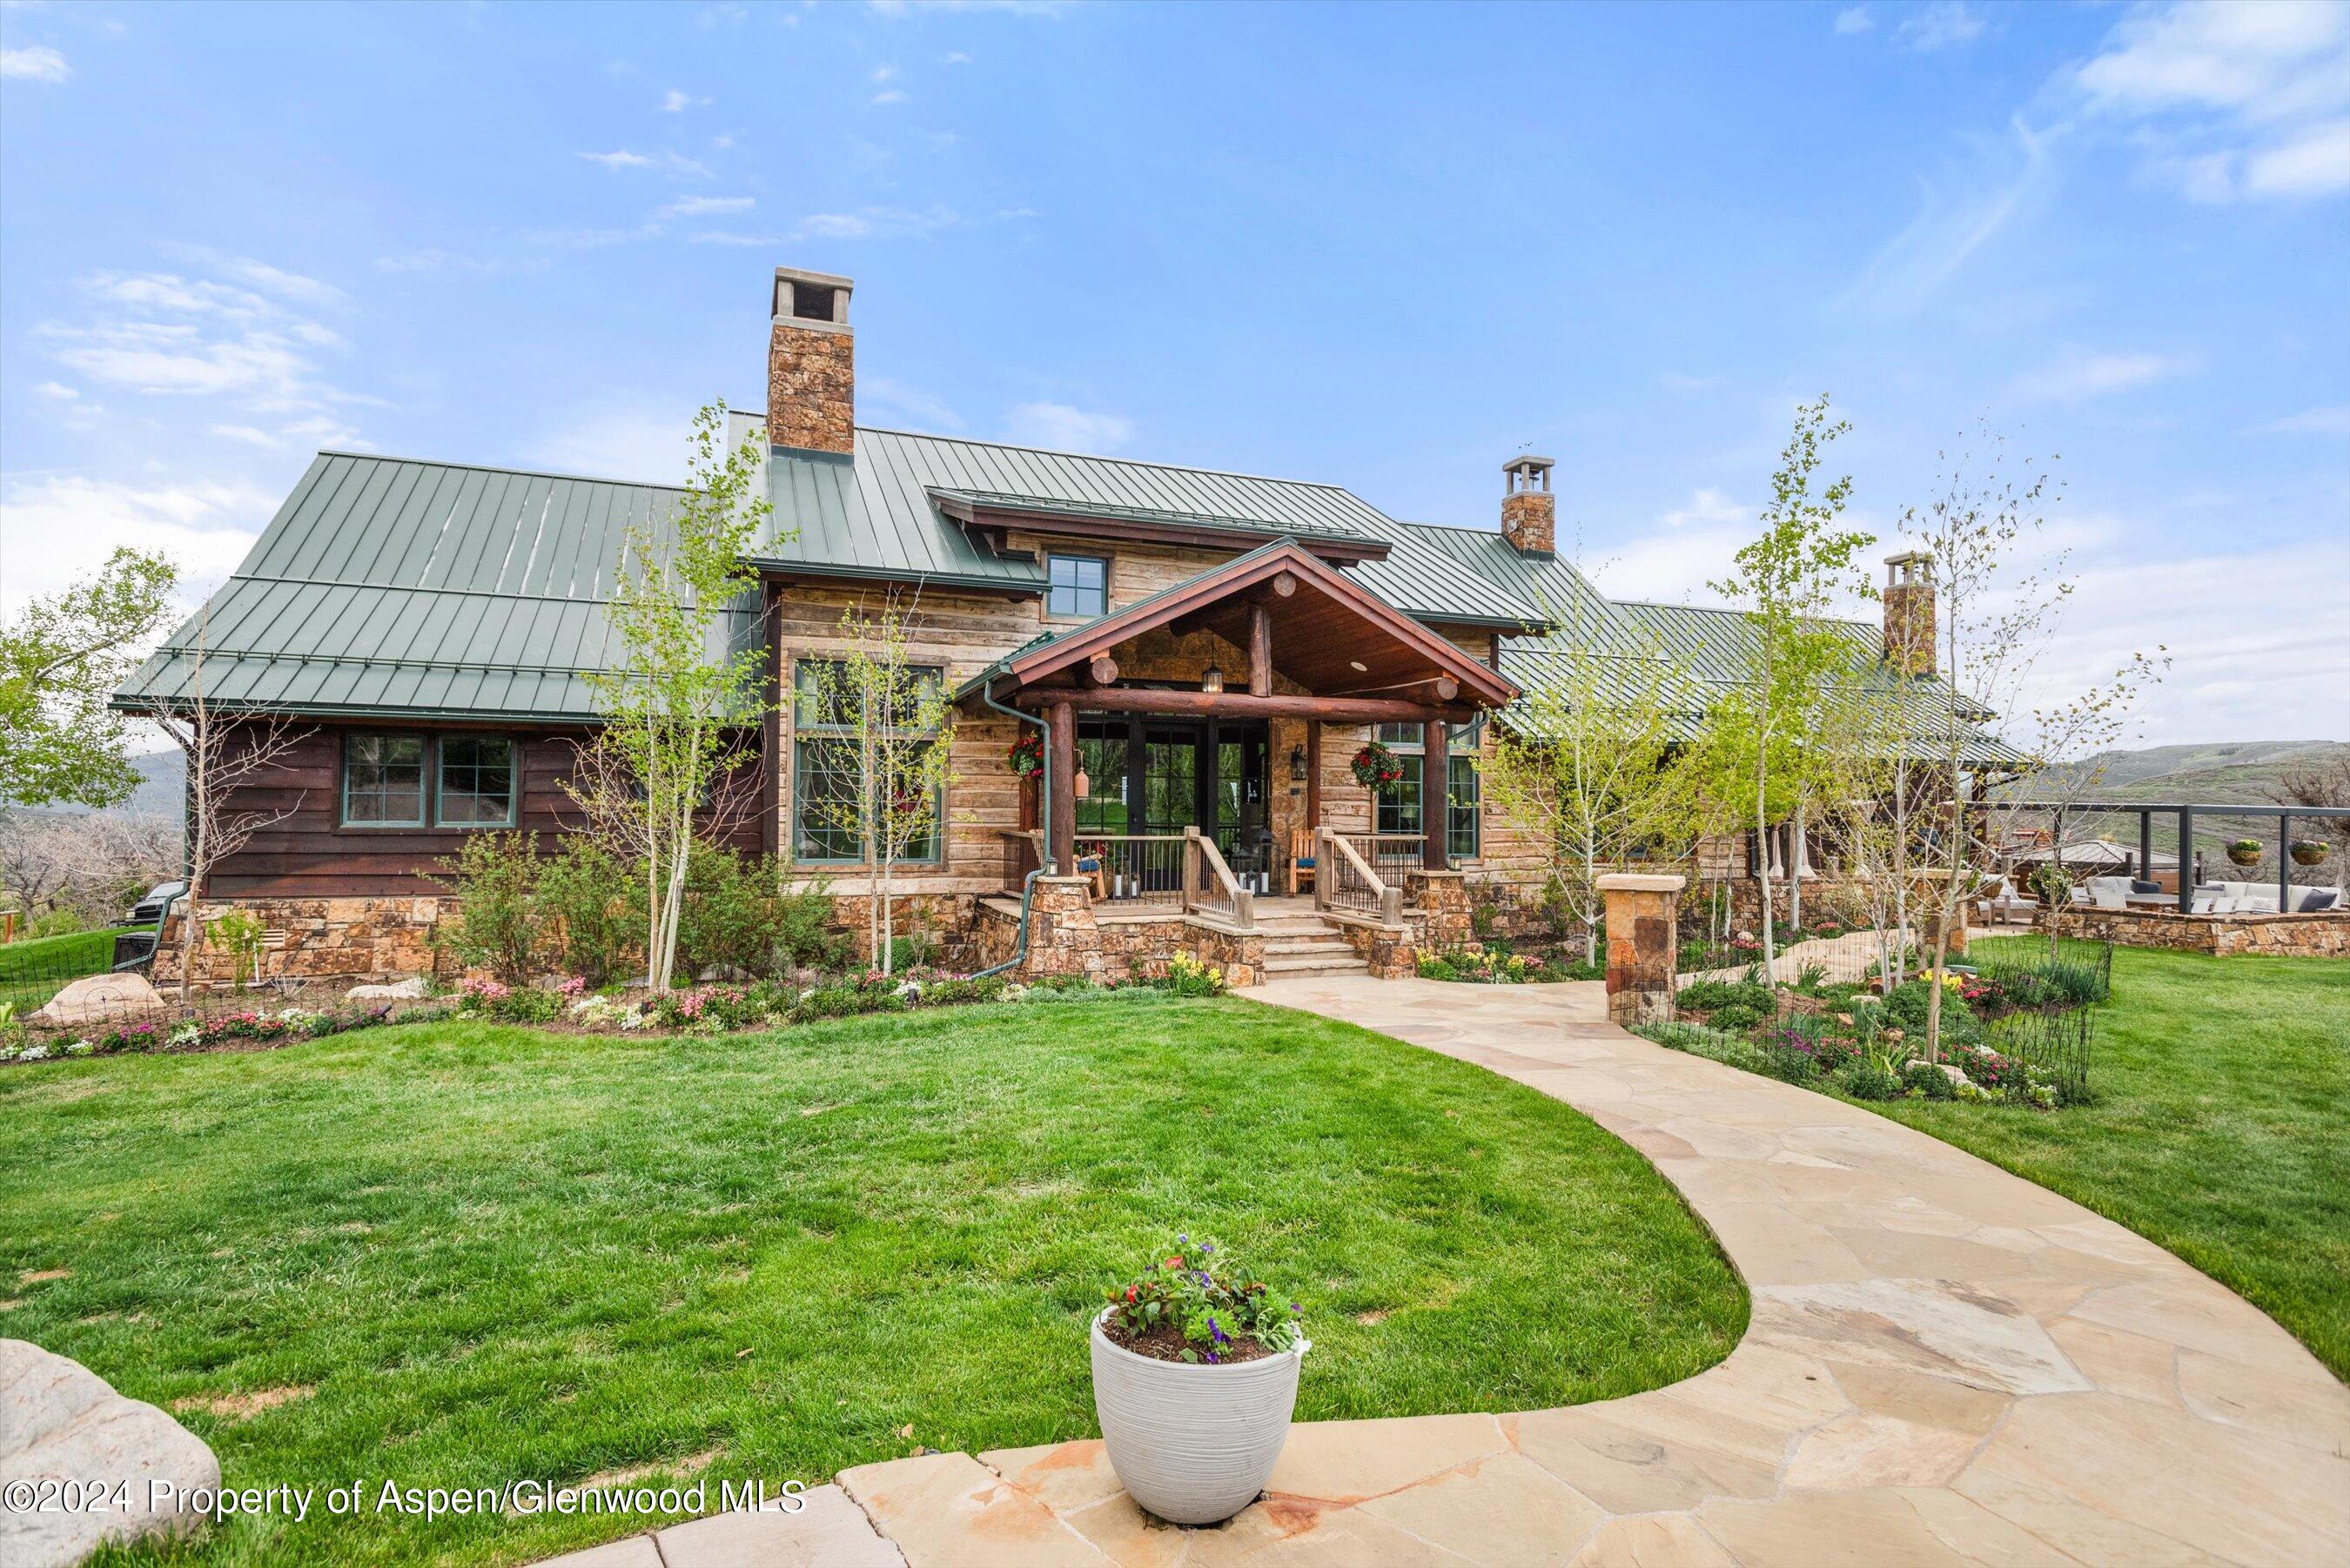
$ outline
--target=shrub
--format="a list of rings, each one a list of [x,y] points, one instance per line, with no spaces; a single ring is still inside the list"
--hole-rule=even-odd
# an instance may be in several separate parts
[[[582,978],[590,989],[606,985],[637,964],[644,943],[646,909],[634,867],[588,835],[569,835],[558,853],[536,865],[534,889],[541,930],[548,934],[561,971]]]
[[[205,935],[207,941],[216,943],[234,960],[237,977],[240,981],[258,979],[258,958],[265,940],[265,927],[257,917],[246,910],[233,909],[208,921]]]
[[[1760,1014],[1768,1015],[1777,1012],[1777,997],[1770,986],[1751,981],[1703,981],[1683,987],[1679,993],[1679,1005],[1709,1012],[1727,1005],[1742,1005]]]
[[[690,860],[679,934],[679,972],[693,976],[717,966],[762,978],[776,978],[796,969],[835,970],[847,963],[847,939],[831,929],[832,904],[828,883],[818,881],[795,892],[783,890],[781,868],[771,858],[740,856],[722,846],[696,845]]]
[[[1220,994],[1225,990],[1223,971],[1220,967],[1207,965],[1189,952],[1178,951],[1170,959],[1164,977],[1151,982],[1155,988],[1180,996],[1211,996]]]
[[[507,986],[525,986],[546,966],[547,933],[536,894],[539,869],[535,835],[496,832],[468,836],[457,855],[439,861],[445,875],[437,878],[460,902],[459,919],[453,926],[442,926],[436,939],[466,968],[486,970]]]
[[[560,1005],[555,992],[527,985],[511,986],[495,980],[469,979],[459,986],[457,1010],[510,1023],[543,1023],[554,1018]]]
[[[1303,1309],[1287,1296],[1249,1278],[1211,1240],[1194,1245],[1180,1235],[1174,1245],[1151,1261],[1128,1284],[1109,1289],[1108,1333],[1116,1342],[1139,1354],[1190,1363],[1215,1363],[1252,1348],[1278,1354],[1303,1341]]]
[[[26,940],[77,934],[89,928],[88,923],[79,912],[69,909],[59,908],[48,910],[34,918],[27,923],[25,933]]]
[[[1896,1071],[1890,1057],[1863,1051],[1838,1067],[1832,1077],[1835,1086],[1854,1099],[1867,1101],[1888,1101],[1902,1098],[1908,1090],[1902,1075]]]
[[[1956,1085],[1949,1075],[1939,1066],[1918,1061],[1905,1067],[1901,1081],[1909,1089],[1930,1100],[1946,1101],[1957,1098]]]

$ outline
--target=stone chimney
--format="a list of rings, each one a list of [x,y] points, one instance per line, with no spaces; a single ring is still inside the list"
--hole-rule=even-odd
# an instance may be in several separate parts
[[[1883,592],[1883,658],[1887,664],[1911,677],[1930,677],[1937,672],[1937,611],[1930,556],[1924,552],[1909,551],[1887,557],[1887,581]]]
[[[847,311],[853,285],[847,277],[778,266],[774,283],[767,410],[768,436],[771,446],[847,456],[853,452],[854,410],[854,355]]]
[[[1506,488],[1502,507],[1502,531],[1513,546],[1522,553],[1550,555],[1555,550],[1555,499],[1551,491],[1552,459],[1523,454],[1504,464]]]

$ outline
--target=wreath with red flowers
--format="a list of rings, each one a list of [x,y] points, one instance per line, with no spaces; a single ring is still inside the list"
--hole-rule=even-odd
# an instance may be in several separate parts
[[[1044,739],[1040,734],[1030,732],[1014,741],[1007,751],[1007,761],[1014,774],[1024,779],[1043,773],[1045,764]]]
[[[1401,762],[1387,746],[1376,740],[1360,748],[1350,763],[1357,782],[1367,788],[1379,788],[1397,783],[1405,776]]]

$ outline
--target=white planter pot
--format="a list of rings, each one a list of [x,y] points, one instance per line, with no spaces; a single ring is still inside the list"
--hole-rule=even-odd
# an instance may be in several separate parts
[[[1169,1362],[1135,1354],[1114,1344],[1104,1332],[1105,1313],[1091,1328],[1091,1359],[1097,1412],[1110,1459],[1121,1482],[1139,1505],[1169,1522],[1197,1525],[1222,1521],[1245,1507],[1262,1492],[1285,1442],[1295,1404],[1300,1361],[1307,1345],[1282,1354],[1224,1366]]]

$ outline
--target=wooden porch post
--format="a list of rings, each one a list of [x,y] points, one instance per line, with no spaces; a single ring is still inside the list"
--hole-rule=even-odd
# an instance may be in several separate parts
[[[1249,689],[1252,695],[1261,697],[1272,694],[1272,623],[1270,607],[1261,600],[1251,604],[1249,610]]]
[[[1051,817],[1047,829],[1045,862],[1056,875],[1075,875],[1075,710],[1070,702],[1060,700],[1050,706],[1046,763],[1050,772]]]
[[[1449,819],[1449,726],[1444,721],[1435,719],[1423,723],[1422,784],[1423,866],[1426,870],[1441,870],[1449,868],[1447,851]]]
[[[1307,775],[1306,780],[1306,826],[1318,830],[1323,826],[1321,792],[1322,721],[1309,718],[1306,727]],[[1322,884],[1322,876],[1316,875],[1317,889]],[[1325,864],[1317,856],[1317,867]]]

